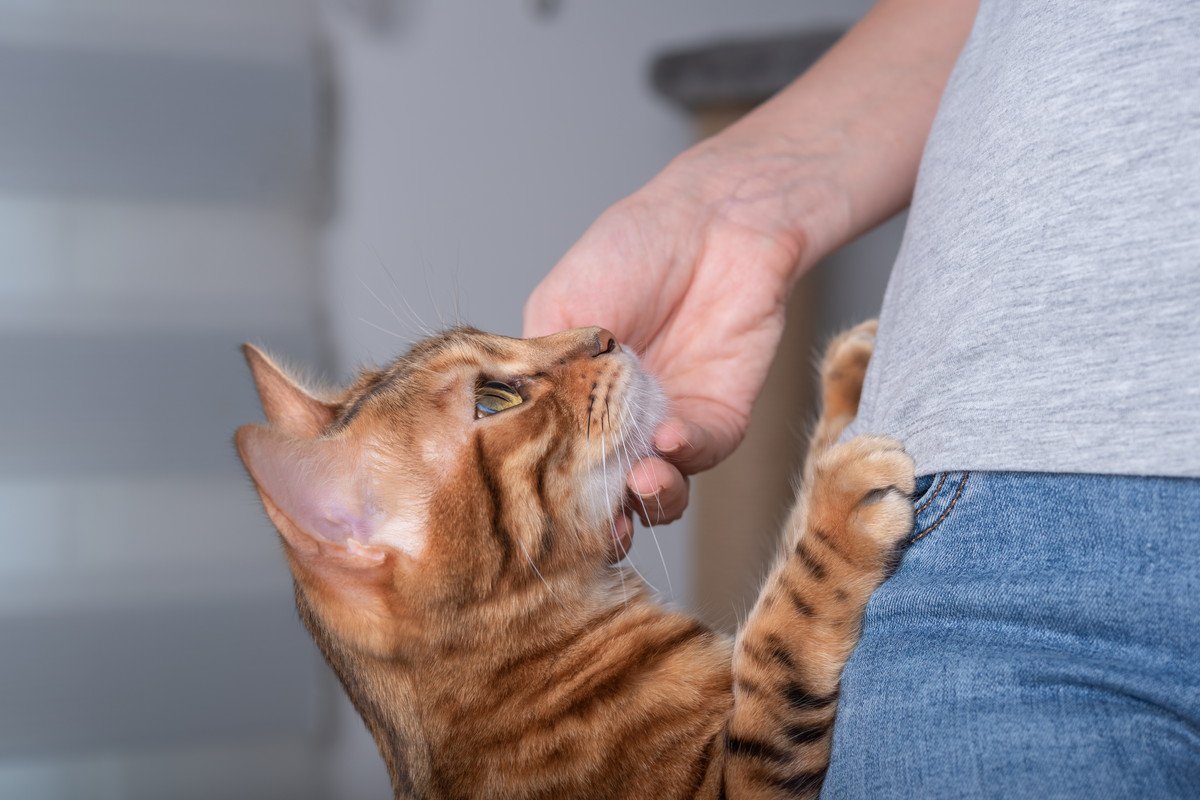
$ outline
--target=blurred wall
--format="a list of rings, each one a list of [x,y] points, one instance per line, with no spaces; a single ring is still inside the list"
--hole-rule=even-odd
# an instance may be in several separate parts
[[[234,425],[261,417],[236,346],[244,339],[261,339],[310,362],[321,357],[323,334],[319,323],[320,74],[312,52],[318,17],[306,0],[61,0],[54,2],[0,2],[0,375],[0,771],[0,797],[19,800],[326,796],[318,755],[333,690],[291,607],[290,578],[229,444]]]
[[[329,0],[319,12],[314,0],[0,0],[0,374],[5,374],[0,462],[0,794],[3,798],[380,797],[388,794],[383,764],[293,616],[286,568],[228,441],[235,425],[261,417],[235,345],[252,338],[328,377],[344,377],[355,362],[388,360],[423,329],[459,320],[516,335],[526,293],[603,208],[651,176],[691,140],[689,120],[652,95],[646,69],[658,49],[704,39],[851,22],[869,3],[698,0],[614,1]],[[690,603],[686,522],[651,536],[640,534],[633,562],[669,597]],[[891,244],[885,239],[841,274],[844,316],[857,317],[858,284],[877,286]]]

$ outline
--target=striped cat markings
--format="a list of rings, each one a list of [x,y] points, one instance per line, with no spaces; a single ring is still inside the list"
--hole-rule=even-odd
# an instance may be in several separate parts
[[[835,444],[854,413],[874,339],[873,323],[843,334],[829,347],[822,373],[824,404],[794,506],[781,537],[781,553],[747,622],[734,641],[657,602],[639,576],[615,561],[622,553],[611,520],[624,500],[626,472],[651,450],[651,435],[666,413],[663,394],[635,357],[602,328],[585,329],[522,341],[460,327],[423,341],[389,366],[364,372],[344,391],[308,390],[257,348],[245,348],[268,423],[239,428],[236,445],[284,546],[301,618],[373,735],[388,768],[396,798],[815,798],[827,765],[841,669],[855,644],[866,600],[890,570],[897,545],[912,527],[913,464],[896,441],[863,437]]]

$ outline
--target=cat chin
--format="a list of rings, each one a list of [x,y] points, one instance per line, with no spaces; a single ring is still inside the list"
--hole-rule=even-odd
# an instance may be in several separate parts
[[[623,351],[629,367],[628,384],[625,395],[625,425],[629,428],[623,437],[627,451],[637,459],[648,457],[655,452],[652,444],[654,432],[666,418],[668,407],[666,395],[657,379],[644,369],[639,358],[631,352]]]
[[[605,510],[603,518],[595,521],[600,524],[607,524],[616,514],[624,500],[626,476],[629,467],[627,462],[613,458],[607,467],[597,474],[595,487],[593,491],[600,497],[599,507]]]
[[[653,439],[654,432],[666,417],[668,407],[665,393],[656,379],[643,368],[639,359],[632,352],[622,351],[627,367],[625,386],[621,394],[620,439],[612,445],[612,451],[599,469],[595,470],[589,491],[593,499],[591,507],[604,510],[604,516],[595,522],[601,526],[609,524],[625,499],[627,474],[634,464],[641,459],[654,454]]]

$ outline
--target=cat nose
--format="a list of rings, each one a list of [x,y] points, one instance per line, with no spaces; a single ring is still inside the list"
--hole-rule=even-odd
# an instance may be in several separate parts
[[[592,358],[597,357],[607,354],[620,352],[620,346],[615,336],[609,331],[603,328],[596,328],[592,348]]]

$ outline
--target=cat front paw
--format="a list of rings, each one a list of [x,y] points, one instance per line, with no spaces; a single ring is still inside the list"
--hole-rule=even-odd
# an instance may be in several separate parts
[[[810,493],[809,523],[828,536],[845,536],[852,540],[869,541],[889,552],[913,529],[914,513],[911,497],[915,487],[915,464],[900,442],[891,438],[875,436],[858,436],[846,442],[835,445],[817,457]]]
[[[853,417],[857,413],[867,368],[874,351],[878,324],[877,320],[872,319],[864,322],[838,335],[827,348],[820,370],[824,410],[831,416],[843,415]]]

